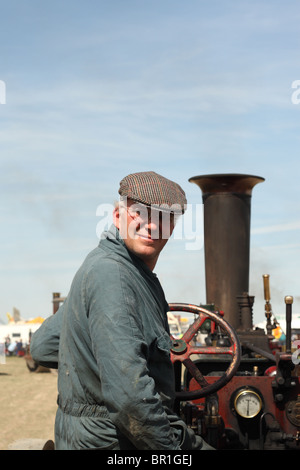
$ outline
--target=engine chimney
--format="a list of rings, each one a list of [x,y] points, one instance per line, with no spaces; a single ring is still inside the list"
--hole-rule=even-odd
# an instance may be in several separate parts
[[[191,177],[189,181],[198,185],[202,191],[204,207],[204,234],[205,256],[206,290],[206,303],[215,304],[216,308],[224,311],[225,319],[236,329],[242,329],[246,322],[242,319],[236,296],[241,296],[249,292],[250,226],[251,200],[253,186],[265,180],[261,177],[239,174],[216,174]]]

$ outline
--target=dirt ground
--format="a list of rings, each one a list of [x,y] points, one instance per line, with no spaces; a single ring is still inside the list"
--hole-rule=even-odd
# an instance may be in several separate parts
[[[16,441],[27,439],[41,439],[46,441],[50,439],[54,440],[54,427],[55,415],[57,407],[56,401],[57,397],[57,375],[56,371],[46,372],[42,373],[30,372],[27,366],[24,358],[14,357],[8,357],[5,364],[0,364],[0,384],[1,388],[0,399],[0,450],[8,450],[10,445]]]

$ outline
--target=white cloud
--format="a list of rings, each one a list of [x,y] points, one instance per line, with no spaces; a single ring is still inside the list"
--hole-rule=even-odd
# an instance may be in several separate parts
[[[296,221],[279,224],[272,225],[256,228],[251,229],[251,234],[255,235],[260,234],[266,234],[278,232],[288,231],[299,230],[300,228],[300,220]]]

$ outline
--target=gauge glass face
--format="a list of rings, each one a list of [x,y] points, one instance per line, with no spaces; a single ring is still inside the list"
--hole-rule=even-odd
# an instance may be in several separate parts
[[[239,392],[235,399],[234,404],[235,409],[240,416],[244,418],[252,418],[256,416],[261,411],[262,405],[262,401],[259,395],[255,392],[251,390],[245,390],[240,392]]]

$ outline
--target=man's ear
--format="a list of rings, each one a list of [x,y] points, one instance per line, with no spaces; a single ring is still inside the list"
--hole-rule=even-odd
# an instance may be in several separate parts
[[[120,229],[120,211],[119,207],[116,207],[113,211],[113,222],[115,226],[119,229]]]

